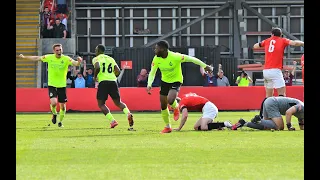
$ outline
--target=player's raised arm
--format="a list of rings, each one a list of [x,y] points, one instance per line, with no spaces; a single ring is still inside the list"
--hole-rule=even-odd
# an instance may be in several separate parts
[[[289,40],[289,45],[294,46],[304,46],[304,42],[299,40]]]
[[[187,120],[188,116],[188,111],[186,107],[182,107],[182,116],[181,121],[179,127],[179,128],[173,129],[179,131],[180,131],[184,125]]]
[[[75,60],[71,58],[70,59],[71,65],[74,66],[80,66],[81,63],[83,59],[81,57],[77,57],[77,60]]]
[[[203,67],[200,66],[200,72],[203,77],[205,75],[205,71]]]
[[[203,68],[207,71],[212,72],[213,70],[214,69],[210,66],[206,64],[197,58],[191,56],[185,55],[183,53],[181,61],[184,62],[191,62],[198,65]]]
[[[16,58],[21,59],[32,61],[41,61],[41,56],[25,56],[22,54],[18,55],[20,56],[16,56]]]
[[[152,84],[155,78],[156,73],[158,68],[158,65],[155,61],[155,57],[152,62],[151,69],[149,74],[148,79],[147,87],[152,87]]]
[[[253,45],[253,49],[259,49],[265,46],[263,45],[265,44],[264,41],[265,43],[264,39],[263,41],[256,43]]]

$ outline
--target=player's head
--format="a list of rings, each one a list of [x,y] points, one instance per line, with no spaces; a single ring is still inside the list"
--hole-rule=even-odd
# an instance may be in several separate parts
[[[53,47],[53,53],[57,56],[61,56],[61,55],[63,52],[62,45],[60,44],[54,44]]]
[[[96,56],[101,55],[99,54],[104,54],[105,50],[105,46],[101,44],[100,44],[96,46],[95,50]]]
[[[164,54],[165,53],[168,51],[169,47],[169,43],[167,41],[163,40],[159,41],[157,44],[156,42],[154,53],[155,51],[155,55],[158,57],[162,57]]]
[[[281,37],[282,35],[282,30],[280,28],[276,27],[277,28],[273,28],[271,32],[271,35],[274,36]]]

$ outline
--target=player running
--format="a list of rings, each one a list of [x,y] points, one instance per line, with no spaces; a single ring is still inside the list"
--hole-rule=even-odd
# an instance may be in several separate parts
[[[286,89],[285,83],[282,72],[283,66],[283,60],[284,52],[285,48],[289,45],[294,46],[304,46],[304,42],[297,40],[290,40],[286,38],[282,38],[282,30],[279,28],[273,28],[271,32],[271,37],[264,40],[258,43],[254,44],[253,48],[255,49],[259,48],[264,47],[265,55],[265,61],[263,73],[264,81],[264,85],[266,89],[266,97],[262,102],[260,110],[260,116],[262,116],[262,106],[264,101],[268,97],[273,97],[274,88],[277,90],[278,96],[285,96]]]
[[[156,71],[159,68],[161,72],[160,97],[161,109],[161,114],[166,126],[160,133],[168,133],[172,132],[172,130],[169,115],[170,117],[170,113],[168,107],[168,103],[174,111],[174,120],[179,120],[179,106],[176,100],[178,93],[183,82],[183,78],[181,66],[181,63],[186,62],[192,62],[203,67],[207,71],[212,72],[212,66],[207,65],[197,58],[182,54],[170,51],[169,48],[169,42],[162,40],[155,45],[155,55],[152,62],[151,69],[148,80],[147,89],[148,94],[151,94],[151,90],[152,84],[154,80]]]
[[[133,130],[133,123],[134,125],[133,117],[126,105],[126,104],[121,101],[117,80],[117,77],[120,73],[120,69],[117,64],[113,58],[109,56],[104,54],[105,50],[105,46],[100,44],[95,49],[96,57],[91,61],[94,65],[94,83],[98,80],[99,84],[98,83],[97,97],[96,95],[98,105],[102,112],[110,122],[110,129],[115,127],[119,124],[114,118],[110,112],[109,108],[105,104],[109,94],[115,105],[121,109],[127,116],[129,122],[129,126],[130,126],[128,130]]]
[[[237,123],[232,126],[232,130],[237,130],[237,128],[244,126],[249,127],[255,129],[263,130],[267,129],[284,130],[284,125],[282,115],[286,116],[286,124],[289,131],[295,130],[291,123],[292,116],[298,118],[299,125],[301,130],[304,130],[304,103],[298,99],[287,97],[269,97],[264,101],[263,106],[263,116],[262,120],[258,114],[250,122],[246,122],[244,119],[240,119]]]
[[[177,100],[179,104],[179,108],[182,113],[182,116],[179,128],[175,128],[174,130],[180,131],[184,125],[187,120],[188,116],[188,110],[198,111],[203,113],[202,117],[195,123],[194,128],[196,130],[200,130],[205,131],[215,129],[220,129],[224,127],[230,128],[233,126],[232,125],[229,121],[213,123],[214,119],[217,117],[218,113],[218,108],[211,102],[206,98],[198,95],[194,93],[189,93],[184,95],[183,95],[181,99],[177,96]]]
[[[53,44],[53,54],[49,54],[42,56],[25,56],[20,53],[19,58],[28,60],[33,61],[40,61],[48,63],[48,87],[50,102],[50,106],[52,114],[52,124],[56,124],[57,113],[56,106],[58,101],[60,105],[59,120],[58,127],[63,127],[62,122],[65,116],[66,112],[66,104],[67,100],[66,89],[67,81],[66,83],[67,78],[66,78],[68,70],[69,65],[75,66],[79,66],[82,62],[82,58],[80,57],[77,58],[77,62],[68,56],[61,54],[63,53],[62,44]]]

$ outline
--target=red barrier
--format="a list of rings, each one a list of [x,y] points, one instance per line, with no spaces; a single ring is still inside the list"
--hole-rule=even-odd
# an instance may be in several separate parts
[[[265,90],[263,86],[239,87],[194,87],[196,86],[191,87],[183,86],[180,91],[180,95],[191,92],[196,93],[207,98],[215,104],[221,110],[250,110],[259,109],[261,101],[265,98]],[[48,90],[45,88],[16,88],[16,112],[50,112],[49,103]],[[133,111],[145,111],[147,110],[152,111],[160,109],[159,95],[159,88],[152,88],[152,95],[148,95],[145,88],[120,88],[120,89],[122,101],[126,103],[129,109]],[[96,100],[96,93],[97,89],[89,88],[80,89],[68,88],[67,91],[68,100],[67,109],[83,111],[99,111]],[[287,88],[287,96],[303,100],[303,93],[304,91],[303,86],[292,86]],[[107,106],[113,111],[118,111],[119,109],[115,106],[110,98],[107,100]]]

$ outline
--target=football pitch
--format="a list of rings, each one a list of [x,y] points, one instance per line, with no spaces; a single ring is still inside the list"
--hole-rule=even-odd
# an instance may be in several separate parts
[[[58,128],[57,124],[48,126],[51,121],[51,114],[16,114],[16,179],[30,180],[57,179],[65,180],[106,179],[132,180],[175,179],[192,179],[206,180],[213,179],[222,180],[226,179],[263,180],[280,179],[284,180],[295,179],[304,179],[304,131],[300,131],[295,116],[292,121],[296,131],[261,131],[244,128],[235,131],[227,130],[219,131],[197,132],[193,130],[194,122],[200,118],[200,113],[190,113],[188,120],[181,131],[168,134],[159,134],[164,126],[160,113],[134,113],[135,127],[136,131],[127,131],[128,125],[126,117],[123,113],[112,113],[120,124],[114,129],[110,129],[109,123],[101,113],[67,113],[64,121],[64,128]],[[230,120],[233,124],[241,117],[248,121],[258,112],[220,112],[216,121]],[[172,121],[173,128],[178,127],[180,120]]]

